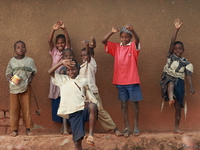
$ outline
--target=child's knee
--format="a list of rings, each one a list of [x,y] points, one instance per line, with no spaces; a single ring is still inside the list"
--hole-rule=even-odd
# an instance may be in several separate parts
[[[89,103],[88,107],[90,111],[96,111],[97,109],[97,105],[94,103]]]
[[[128,101],[121,101],[121,108],[128,108]]]

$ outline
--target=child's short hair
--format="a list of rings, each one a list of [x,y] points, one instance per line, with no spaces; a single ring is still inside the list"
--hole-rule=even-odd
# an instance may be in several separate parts
[[[73,50],[70,48],[66,48],[68,49],[64,49],[62,52],[62,56],[65,52],[69,51],[73,56],[75,56]]]
[[[66,40],[65,35],[61,34],[58,34],[56,37],[56,41],[57,43],[58,39],[63,38],[65,42]]]
[[[120,35],[124,32],[130,34],[132,38],[133,33],[126,28],[127,27],[122,27],[120,30]]]
[[[89,53],[87,53],[94,56],[94,48],[90,47],[89,48]],[[86,51],[86,48],[84,48],[80,51]]]
[[[14,48],[15,49],[17,44],[20,43],[24,44],[26,48],[26,44],[22,41],[20,40],[16,42],[15,41]]]
[[[174,44],[174,45],[179,44],[181,44],[184,50],[184,46],[182,42],[180,41],[176,41]]]

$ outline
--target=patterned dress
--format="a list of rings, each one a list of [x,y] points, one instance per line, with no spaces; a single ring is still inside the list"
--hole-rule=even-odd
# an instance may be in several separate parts
[[[188,60],[183,57],[178,57],[174,54],[172,53],[167,56],[167,62],[165,66],[164,65],[163,73],[161,79],[160,84],[162,91],[162,96],[166,102],[167,101],[169,100],[168,95],[167,89],[168,85],[169,82],[173,82],[175,86],[174,87],[174,98],[180,103],[182,107],[184,107],[183,102],[184,95],[185,91],[184,81],[185,75],[188,76],[192,76],[193,72],[193,66]]]

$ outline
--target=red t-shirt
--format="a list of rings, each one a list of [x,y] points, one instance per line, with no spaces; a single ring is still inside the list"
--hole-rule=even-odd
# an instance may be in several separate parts
[[[120,46],[120,43],[116,43],[108,41],[107,44],[106,46],[105,44],[105,51],[110,54],[114,56],[114,67],[113,84],[124,85],[135,84],[139,84],[140,82],[139,76],[138,73],[138,60],[139,50],[136,49],[136,46],[134,41],[129,44],[131,45],[124,46]]]

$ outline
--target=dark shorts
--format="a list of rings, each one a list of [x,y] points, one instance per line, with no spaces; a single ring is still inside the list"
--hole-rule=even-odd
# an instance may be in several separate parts
[[[184,80],[177,78],[171,76],[165,73],[163,73],[160,83],[162,91],[162,97],[163,97],[165,101],[169,101],[168,92],[167,90],[168,86],[169,83],[172,82],[174,83],[174,95],[176,100],[180,103],[183,108],[184,106],[184,99],[185,87]]]
[[[73,141],[75,142],[81,139],[83,139],[84,135],[85,135],[84,124],[84,123],[89,121],[90,112],[89,111],[87,106],[84,110],[81,110],[77,112],[73,113],[69,115],[69,121],[70,123],[73,136]]]
[[[118,99],[121,101],[125,101],[129,100],[133,102],[136,102],[142,100],[142,94],[141,89],[139,84],[133,84],[129,85],[116,85],[116,86],[118,89]]]
[[[121,101],[125,101],[129,100],[133,102],[137,102],[141,100],[142,100],[142,94],[141,89],[139,84],[130,84],[128,85],[119,85],[115,86],[118,88],[118,99]]]
[[[57,115],[57,112],[59,107],[60,101],[60,97],[56,98],[58,99],[52,99],[52,119],[53,121],[63,123],[63,118]]]

